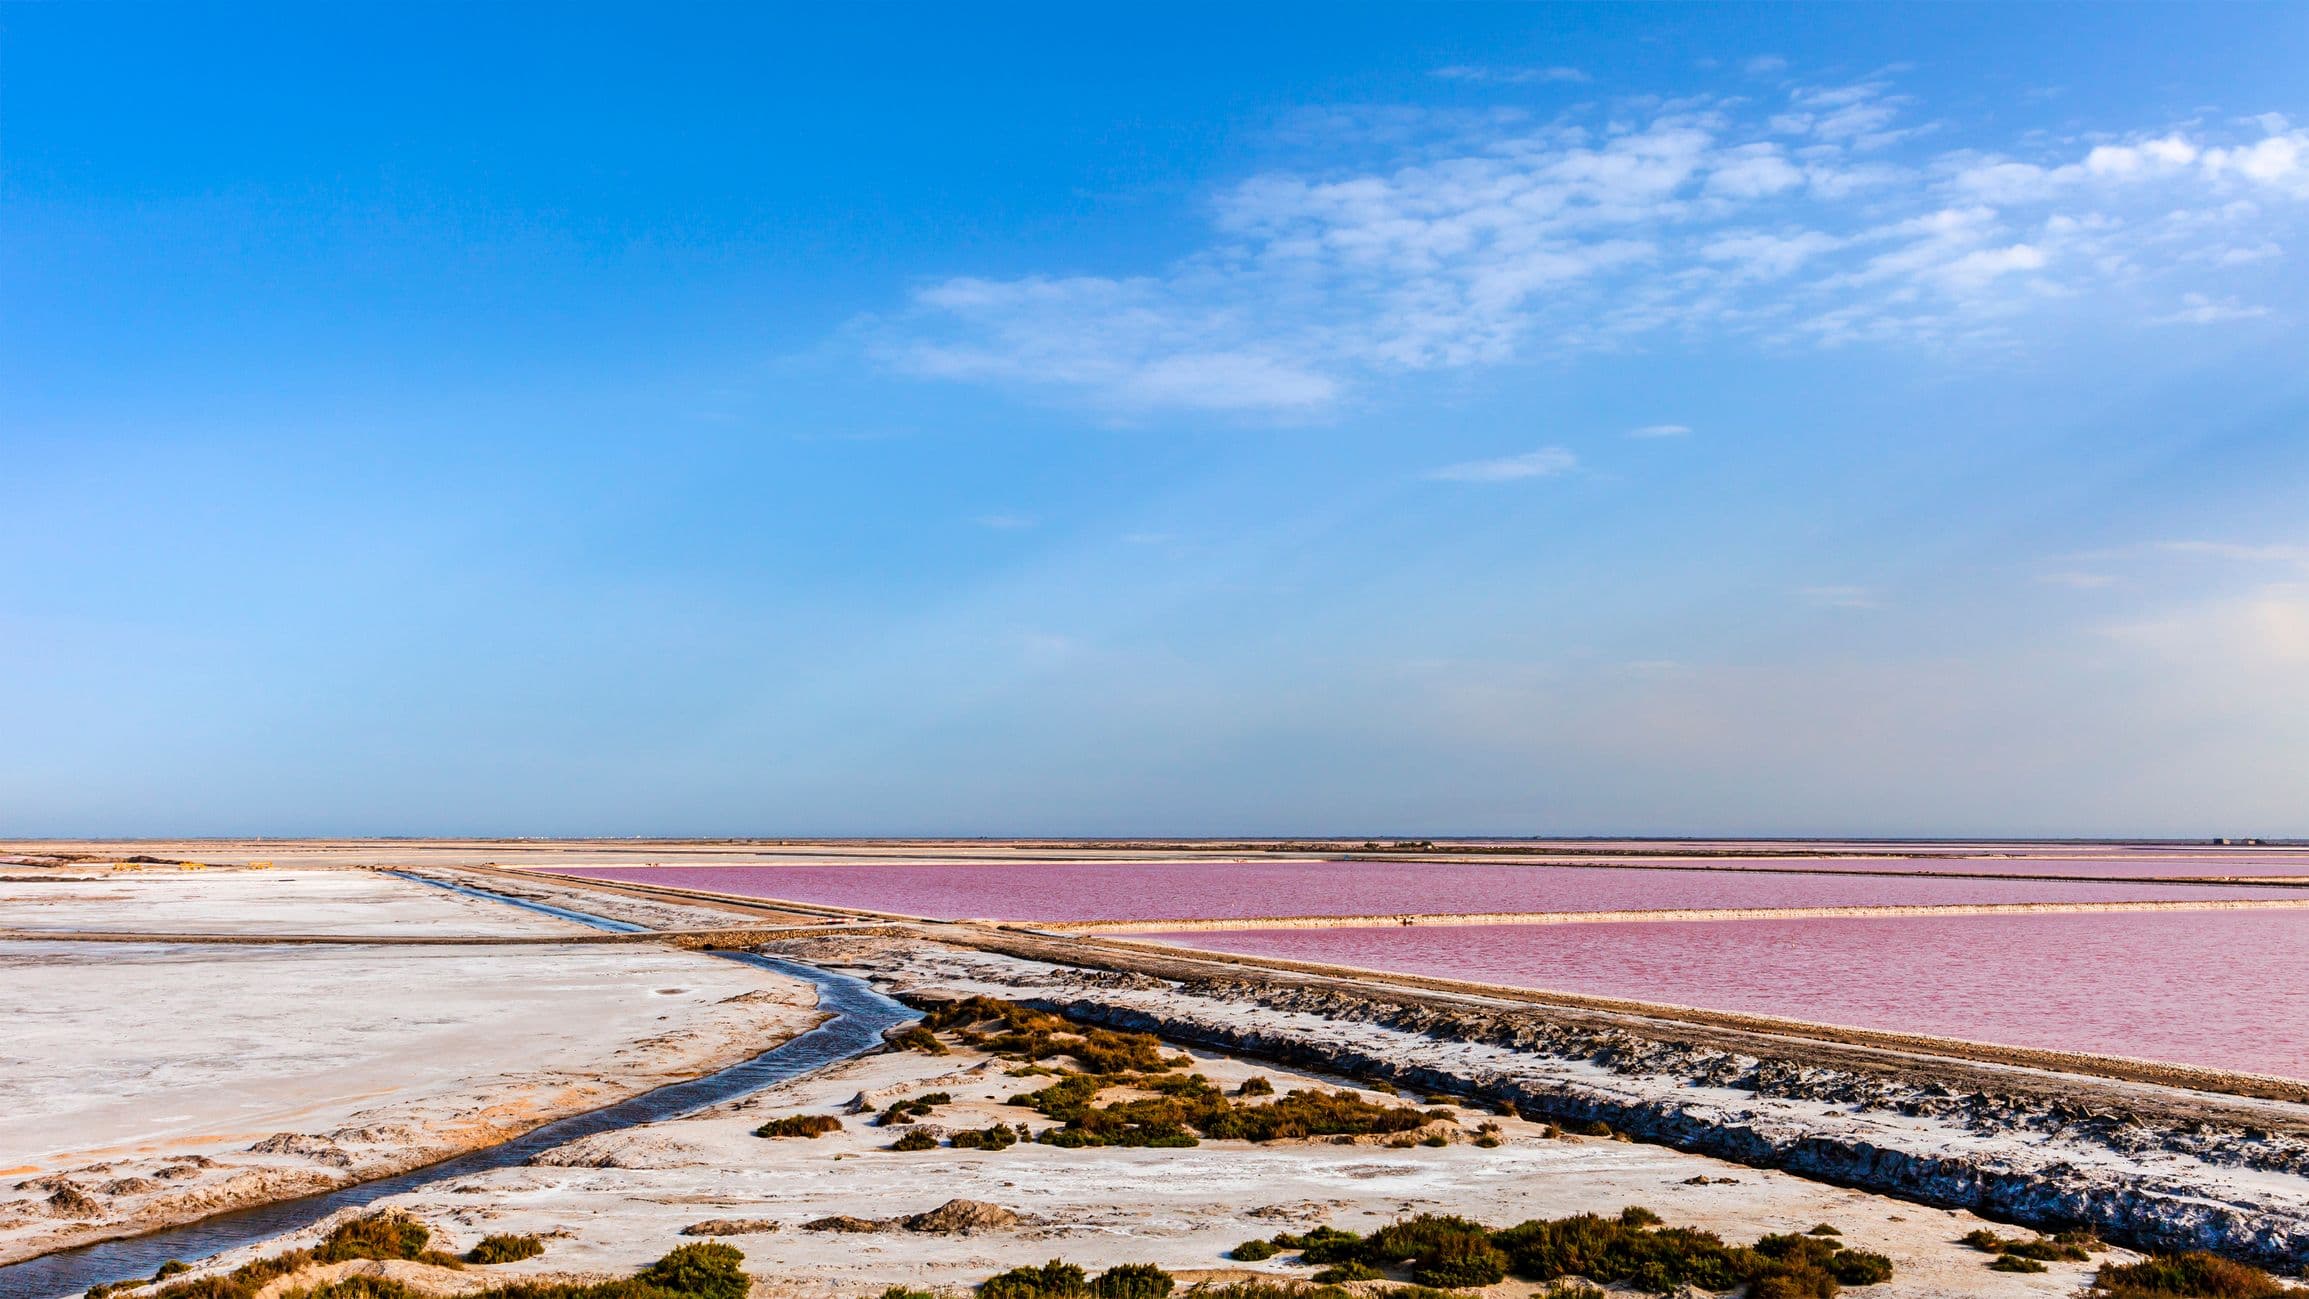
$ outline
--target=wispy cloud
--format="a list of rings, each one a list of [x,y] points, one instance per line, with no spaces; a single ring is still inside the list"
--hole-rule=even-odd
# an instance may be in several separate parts
[[[2213,540],[2191,539],[2164,541],[2156,544],[2155,549],[2168,553],[2252,563],[2272,563],[2309,567],[2309,546],[2279,543],[2245,543]]]
[[[1433,470],[1426,476],[1434,480],[1467,483],[1497,483],[1560,475],[1574,469],[1578,462],[1575,454],[1565,448],[1552,446],[1513,456],[1456,463]]]
[[[2093,590],[2109,588],[2117,584],[2117,577],[2106,573],[2076,570],[2063,570],[2039,574],[2037,580],[2043,584],[2060,586],[2076,590]]]
[[[1881,608],[1881,600],[1871,588],[1852,585],[1817,585],[1799,588],[1796,593],[1803,601],[1820,607],[1856,610],[1869,610]]]
[[[1031,516],[1015,514],[995,513],[978,516],[971,521],[978,526],[995,531],[1017,531],[1034,527],[1037,521]]]
[[[2157,323],[2206,325],[2266,317],[2272,314],[2268,307],[2242,304],[2233,299],[2215,300],[2201,293],[2188,293],[2183,296],[2183,304],[2179,310],[2155,318]]]
[[[1958,346],[2007,338],[2020,318],[2124,292],[2127,309],[2098,317],[2213,326],[2267,315],[2234,267],[2281,254],[2309,196],[2309,132],[2272,117],[2217,132],[2198,127],[2142,133],[2123,142],[2030,140],[2028,157],[1973,148],[1926,151],[1935,124],[1886,79],[1846,84],[1791,84],[1772,105],[1736,98],[1617,102],[1539,123],[1520,113],[1394,111],[1375,134],[1366,114],[1317,115],[1296,137],[1308,165],[1252,175],[1211,196],[1211,234],[1200,251],[1136,275],[944,279],[918,290],[905,314],[865,326],[879,356],[914,374],[1061,394],[1126,415],[1164,409],[1305,417],[1338,405],[1361,384],[1408,373],[1623,346],[1651,335],[1713,331],[1771,346]],[[1555,76],[1567,70],[1439,69],[1465,82]],[[2160,315],[2137,306],[2158,299],[2179,306]]]
[[[1628,431],[1627,437],[1639,439],[1657,439],[1678,438],[1690,435],[1693,430],[1687,425],[1672,423],[1663,423],[1642,426]]]
[[[1492,84],[1583,83],[1592,80],[1587,73],[1575,67],[1561,66],[1521,66],[1503,67],[1472,65],[1450,65],[1434,69],[1431,75],[1439,79]]]

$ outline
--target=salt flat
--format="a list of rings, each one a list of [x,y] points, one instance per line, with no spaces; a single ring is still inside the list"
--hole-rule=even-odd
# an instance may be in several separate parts
[[[401,1170],[758,1053],[816,1022],[809,987],[753,966],[668,947],[525,944],[479,947],[136,943],[0,942],[0,1177],[0,1260]],[[43,921],[54,926],[195,933],[228,931],[565,936],[582,926],[404,881],[352,872],[206,872],[132,882],[41,883]]]
[[[217,869],[190,871],[166,866],[111,872],[18,872],[19,878],[0,880],[0,929],[36,932],[99,931],[200,935],[239,934],[256,936],[294,934],[480,936],[565,935],[589,931],[575,922],[459,894],[374,871],[339,869]]]

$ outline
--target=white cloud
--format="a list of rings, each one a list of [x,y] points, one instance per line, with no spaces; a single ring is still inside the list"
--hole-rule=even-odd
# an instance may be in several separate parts
[[[1788,66],[1787,60],[1778,56],[1765,55],[1752,58],[1746,61],[1743,66],[1744,71],[1752,75],[1769,75],[1785,71]]]
[[[1029,516],[1010,514],[989,514],[976,517],[973,521],[977,525],[991,530],[1004,531],[1024,530],[1035,526],[1036,520]]]
[[[2126,306],[2095,321],[2219,325],[2268,314],[2223,269],[2276,257],[2309,195],[2309,133],[2268,118],[2244,141],[2199,128],[2035,145],[2030,159],[1969,149],[1918,154],[1909,101],[1881,79],[1844,86],[1797,86],[1775,107],[1726,98],[1618,103],[1540,123],[1515,112],[1343,111],[1308,117],[1296,137],[1310,163],[1248,175],[1210,198],[1210,236],[1196,252],[1136,275],[958,277],[922,287],[903,316],[866,326],[877,355],[918,375],[1054,393],[1125,415],[1162,409],[1308,418],[1337,406],[1360,385],[1410,373],[1625,346],[1650,334],[1712,330],[1775,346],[1969,344],[2013,337],[2021,315],[2122,290]],[[1436,73],[1462,81],[1563,79],[1563,69],[1453,68]],[[2140,301],[2181,302],[2161,317]]]
[[[2040,574],[2037,580],[2048,585],[2055,585],[2077,590],[2093,590],[2109,588],[2117,584],[2118,580],[2114,575],[2087,571],[2067,570]]]
[[[1692,431],[1689,426],[1671,423],[1664,423],[1638,427],[1629,431],[1627,435],[1632,438],[1645,439],[1676,438],[1689,435]]]
[[[1552,446],[1519,455],[1453,464],[1432,471],[1426,476],[1436,480],[1469,483],[1497,483],[1560,475],[1576,467],[1578,458],[1566,448]]]

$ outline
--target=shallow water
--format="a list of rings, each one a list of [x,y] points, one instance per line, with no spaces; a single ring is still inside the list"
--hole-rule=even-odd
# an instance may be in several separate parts
[[[656,1089],[603,1108],[549,1123],[513,1139],[405,1173],[307,1197],[251,1207],[145,1235],[66,1250],[0,1268],[0,1295],[12,1299],[60,1299],[102,1282],[149,1276],[170,1258],[194,1261],[304,1228],[340,1210],[360,1206],[425,1185],[524,1163],[535,1155],[586,1136],[680,1117],[803,1075],[880,1046],[884,1030],[916,1019],[918,1014],[876,992],[861,980],[789,961],[747,953],[716,952],[720,956],[810,981],[818,990],[820,1009],[834,1016],[824,1024],[747,1061],[712,1074]]]
[[[1670,870],[1489,864],[1257,861],[1253,862],[858,865],[570,868],[568,874],[950,919],[973,918],[1032,921],[1571,911],[2267,898],[2309,893],[2266,886],[1914,878],[1894,874],[1822,875],[1748,869]]]
[[[1305,960],[1540,989],[1584,993],[2031,1047],[2120,1055],[2309,1079],[2309,912],[2164,912],[1970,916],[1210,932],[1146,936],[1200,949]]]

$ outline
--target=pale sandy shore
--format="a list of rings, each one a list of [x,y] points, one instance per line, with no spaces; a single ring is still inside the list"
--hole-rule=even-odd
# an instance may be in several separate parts
[[[0,1036],[0,1261],[394,1172],[751,1056],[816,1022],[809,988],[755,967],[673,948],[521,945],[475,948],[13,942],[0,943],[0,1000],[9,1030]],[[431,926],[548,938],[578,925],[368,872],[206,872],[161,880],[9,886],[8,906],[39,906],[45,922],[68,928],[77,909],[66,902],[20,903],[20,890],[78,889],[88,916],[202,930],[235,922],[401,934]]]

